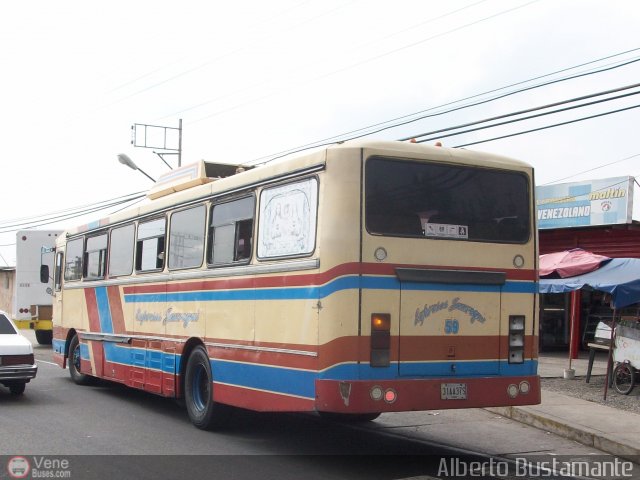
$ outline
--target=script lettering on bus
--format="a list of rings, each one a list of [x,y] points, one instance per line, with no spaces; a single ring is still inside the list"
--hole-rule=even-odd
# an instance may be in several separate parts
[[[182,323],[185,328],[187,327],[189,323],[198,321],[200,316],[200,312],[173,312],[173,308],[169,307],[164,314],[137,309],[136,313],[136,320],[141,324],[148,322],[162,322],[163,326],[169,323]]]
[[[447,300],[437,302],[430,305],[426,303],[422,308],[418,307],[415,313],[414,325],[418,326],[422,326],[425,320],[431,316],[431,315],[440,311],[447,310],[450,312],[459,311],[469,316],[470,322],[472,324],[476,322],[484,323],[486,319],[478,310],[471,306],[460,301],[460,297],[454,297],[451,301]]]

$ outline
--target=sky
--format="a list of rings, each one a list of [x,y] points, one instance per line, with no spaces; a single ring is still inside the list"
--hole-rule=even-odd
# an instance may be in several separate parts
[[[231,2],[213,1],[115,0],[104,2],[35,0],[30,2],[7,2],[0,6],[0,109],[0,137],[2,141],[2,201],[0,209],[0,266],[14,266],[16,230],[29,226],[63,229],[103,217],[123,206],[117,206],[85,216],[43,225],[66,211],[148,190],[153,183],[144,175],[118,163],[117,155],[124,152],[153,179],[170,170],[152,150],[131,145],[133,123],[177,128],[182,119],[182,165],[201,160],[235,164],[261,161],[275,154],[398,118],[414,121],[417,112],[439,113],[448,104],[472,97],[477,101],[547,81],[640,59],[640,3],[635,0],[398,0],[283,0]],[[534,165],[537,185],[640,174],[638,134],[640,107],[542,131],[481,143],[466,148],[505,155]],[[604,72],[593,73],[372,134],[366,138],[393,140],[640,83],[640,61]],[[640,97],[633,96],[485,130],[441,138],[445,146],[456,146],[639,105]],[[165,157],[175,167],[176,156]]]

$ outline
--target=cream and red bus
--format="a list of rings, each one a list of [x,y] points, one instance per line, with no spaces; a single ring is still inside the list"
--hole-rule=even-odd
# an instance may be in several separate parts
[[[366,141],[342,143],[247,170],[202,162],[171,171],[150,190],[146,204],[69,231],[59,237],[54,266],[54,358],[81,385],[98,377],[168,397],[183,398],[191,421],[199,428],[214,428],[228,418],[228,405],[260,411],[307,411],[347,420],[370,420],[385,412],[535,404],[541,400],[537,367],[537,237],[535,227],[532,167],[522,162],[483,153],[403,142]]]

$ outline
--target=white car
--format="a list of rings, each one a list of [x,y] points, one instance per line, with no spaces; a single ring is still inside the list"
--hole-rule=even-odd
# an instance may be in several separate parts
[[[24,392],[26,383],[35,378],[37,371],[31,342],[21,334],[13,322],[5,312],[0,311],[0,383],[9,388],[10,392],[15,395],[19,395]]]

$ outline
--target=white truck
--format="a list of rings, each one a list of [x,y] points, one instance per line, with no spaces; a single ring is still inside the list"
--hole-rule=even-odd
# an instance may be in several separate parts
[[[56,238],[63,232],[60,230],[19,230],[16,235],[16,275],[12,316],[15,322],[21,329],[35,329],[36,340],[41,344],[52,344],[52,295],[46,290],[50,285],[46,283],[42,283],[40,277],[41,265],[49,265],[49,271],[53,273],[54,249]]]

